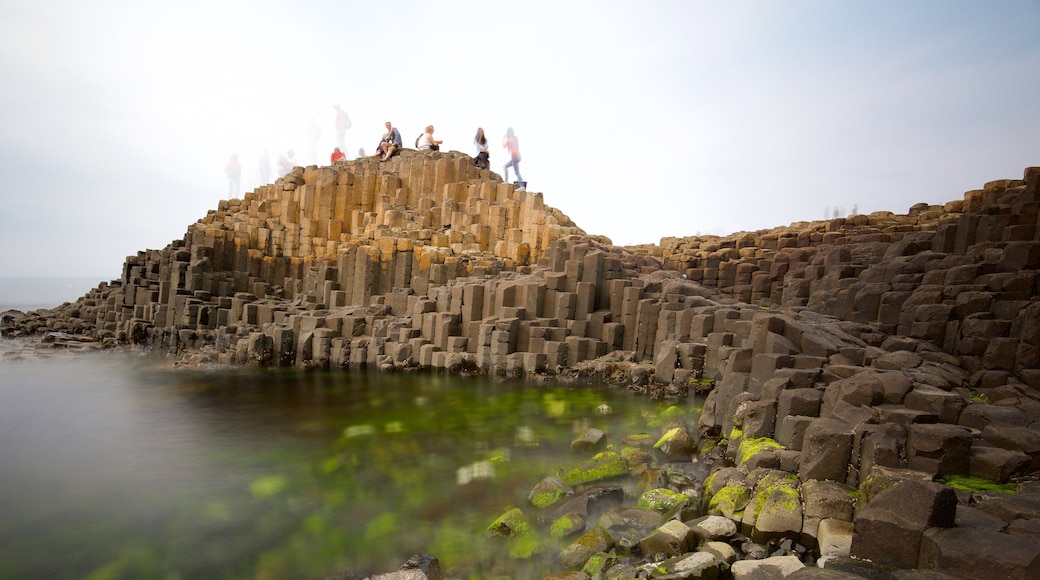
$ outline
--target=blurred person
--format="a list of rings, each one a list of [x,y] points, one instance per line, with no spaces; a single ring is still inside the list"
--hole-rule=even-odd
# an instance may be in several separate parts
[[[341,109],[340,105],[336,104],[333,108],[336,110],[335,125],[337,140],[337,146],[345,151],[345,133],[352,125],[347,113]]]
[[[489,149],[487,140],[483,128],[478,128],[473,142],[477,153],[474,161],[476,166],[481,169],[489,169]]]
[[[365,151],[363,148],[359,148],[358,150],[358,154],[357,154],[359,159],[364,158],[366,155]]]
[[[286,153],[280,156],[278,162],[279,175],[283,176],[290,173],[295,164],[295,155],[293,150],[289,149]]]
[[[261,186],[270,183],[271,165],[268,150],[265,149],[258,160],[260,180]]]
[[[416,148],[419,150],[427,150],[439,151],[441,142],[443,141],[435,139],[433,135],[434,131],[434,126],[430,125],[425,128],[424,133],[417,139]]]
[[[388,120],[385,124],[387,131],[383,136],[377,148],[376,155],[380,155],[382,161],[387,160],[394,152],[399,150],[402,146],[402,139],[400,133],[397,128],[392,125]]]
[[[229,192],[229,198],[236,198],[240,192],[241,166],[239,162],[237,153],[232,153],[225,167],[225,172],[228,178]]]
[[[345,154],[341,151],[339,147],[336,147],[331,155],[330,159],[333,164],[346,158]]]
[[[508,171],[511,166],[516,176],[518,188],[525,189],[526,185],[521,176],[519,169],[519,163],[521,159],[518,140],[512,127],[509,127],[503,139],[503,143],[502,147],[509,151],[510,159],[504,166],[503,175],[504,180],[508,183]]]
[[[309,156],[308,161],[312,163],[317,163],[318,159],[317,153],[318,143],[321,136],[321,130],[315,118],[311,118],[309,123],[308,132],[308,152]]]

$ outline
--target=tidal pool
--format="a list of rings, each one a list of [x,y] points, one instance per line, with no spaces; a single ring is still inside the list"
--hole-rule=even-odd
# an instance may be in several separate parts
[[[588,425],[601,429],[614,444],[630,433],[659,433],[667,403],[651,401],[624,388],[536,386],[420,373],[308,372],[289,370],[185,370],[162,368],[152,358],[107,352],[20,360],[0,357],[0,578],[317,578],[338,573],[393,571],[414,553],[431,552],[463,578],[505,573],[518,577],[539,577],[553,571],[554,545],[537,558],[514,561],[501,541],[484,536],[487,526],[510,506],[525,507],[531,487],[562,465],[584,458],[569,447],[576,433]],[[697,421],[693,400],[670,404],[689,421]]]

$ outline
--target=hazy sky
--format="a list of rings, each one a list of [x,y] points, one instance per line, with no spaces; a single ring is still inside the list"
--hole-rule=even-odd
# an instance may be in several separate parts
[[[118,276],[126,255],[164,247],[228,196],[224,166],[232,152],[242,158],[244,191],[258,185],[257,158],[266,147],[273,161],[289,147],[308,164],[307,126],[315,118],[321,131],[317,157],[326,164],[335,140],[333,104],[341,104],[354,122],[346,137],[351,158],[361,146],[371,154],[387,119],[395,122],[409,146],[428,123],[446,147],[473,154],[472,135],[482,125],[491,139],[491,166],[500,173],[505,159],[500,138],[511,125],[522,143],[521,170],[530,187],[589,233],[609,236],[616,244],[656,243],[664,236],[734,233],[823,218],[825,207],[904,213],[916,202],[945,203],[993,179],[1021,177],[1024,167],[1040,164],[1040,0],[697,1],[353,2],[294,1],[0,0],[0,208],[0,276]]]

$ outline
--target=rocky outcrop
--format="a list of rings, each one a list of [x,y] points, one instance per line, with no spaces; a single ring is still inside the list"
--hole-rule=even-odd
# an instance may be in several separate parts
[[[686,463],[695,456],[710,467],[692,486],[688,480],[670,490],[702,498],[704,514],[733,521],[742,537],[756,545],[797,541],[806,550],[794,559],[810,563],[823,554],[829,558],[868,558],[893,568],[935,568],[965,574],[963,544],[1008,545],[1005,555],[989,557],[989,568],[1011,578],[1034,572],[1040,513],[1031,495],[956,492],[947,483],[973,476],[996,485],[1034,478],[1040,465],[1040,168],[1028,168],[1023,179],[994,181],[944,206],[914,205],[905,216],[882,212],[724,237],[664,238],[660,246],[616,247],[606,238],[587,235],[540,196],[503,182],[459,153],[405,152],[384,164],[369,159],[299,169],[241,199],[223,202],[170,247],[131,255],[124,265],[123,278],[101,285],[78,301],[22,316],[4,314],[5,336],[50,333],[52,343],[127,344],[187,363],[443,370],[532,380],[590,379],[645,390],[653,396],[683,397],[691,390],[708,394],[696,430],[669,424],[652,450],[663,462]],[[790,550],[759,566],[732,565],[721,546],[663,521],[636,537],[580,515],[558,530],[611,530],[593,549],[566,552],[569,567],[582,568],[594,555],[616,551],[615,538],[631,557],[620,565],[654,562],[658,551],[669,559],[661,575],[795,573]],[[562,494],[582,496],[604,480],[629,475],[640,463],[608,449],[555,475],[561,487],[532,493],[546,503]],[[602,433],[591,433],[573,443],[580,449],[597,449]],[[648,496],[644,510],[667,499],[668,493]],[[612,560],[600,555],[590,569],[600,570]],[[668,509],[690,514],[680,501]]]

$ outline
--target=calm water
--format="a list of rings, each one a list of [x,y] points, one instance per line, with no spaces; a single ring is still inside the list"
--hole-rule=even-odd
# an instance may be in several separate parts
[[[568,448],[576,430],[589,424],[604,430],[614,443],[630,432],[657,432],[654,418],[667,407],[622,390],[544,388],[426,375],[384,375],[355,372],[233,371],[212,372],[159,369],[154,359],[109,353],[16,360],[2,356],[18,344],[0,340],[0,578],[315,578],[335,572],[393,570],[416,552],[434,552],[445,564],[478,577],[505,570],[522,577],[548,574],[556,547],[534,563],[511,561],[499,544],[483,537],[486,526],[510,505],[524,506],[531,487],[560,465],[580,458]],[[613,410],[604,416],[596,408],[605,403]]]
[[[0,278],[0,313],[9,309],[20,310],[24,312],[44,308],[52,308],[66,302],[71,302],[83,296],[90,290],[97,287],[100,282],[111,280],[109,278],[60,277],[50,278]]]

